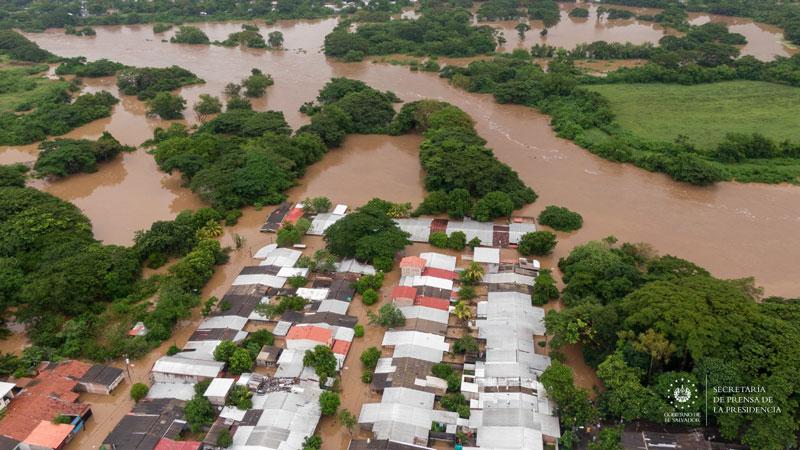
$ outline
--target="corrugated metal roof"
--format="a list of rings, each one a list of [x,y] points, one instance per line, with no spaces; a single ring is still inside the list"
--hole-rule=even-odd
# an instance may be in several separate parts
[[[287,278],[295,276],[304,276],[304,277],[308,275],[309,270],[308,268],[292,267],[284,267],[279,270],[277,277],[282,277]]]
[[[416,242],[428,242],[431,230],[431,222],[434,220],[430,218],[406,218],[404,219],[394,219],[400,229],[411,234],[410,240]]]
[[[456,266],[457,258],[453,256],[446,255],[441,253],[433,252],[420,253],[420,257],[426,260],[425,267],[435,268],[445,270],[454,271]]]
[[[402,276],[399,282],[399,285],[404,286],[428,286],[445,290],[453,290],[453,281],[445,279],[429,276]]]
[[[345,259],[340,262],[335,263],[336,269],[337,272],[348,273],[352,273],[368,275],[375,275],[377,272],[375,268],[371,265],[361,263],[354,259]]]
[[[193,384],[181,383],[154,383],[149,390],[146,397],[156,399],[164,398],[171,399],[176,399],[186,401],[190,400],[195,395],[194,386]]]
[[[172,374],[194,376],[199,376],[211,378],[216,377],[222,370],[224,366],[224,362],[188,359],[176,357],[164,356],[155,362],[152,371]]]
[[[209,397],[225,397],[228,393],[234,384],[235,380],[231,378],[214,378],[209,385],[204,394],[204,396]]]
[[[240,275],[236,277],[232,283],[232,286],[249,285],[261,285],[276,288],[281,288],[285,284],[287,280],[286,278],[265,274],[249,274],[247,275]]]
[[[344,214],[340,214],[336,212],[332,213],[321,213],[317,215],[311,223],[311,226],[307,232],[307,234],[314,235],[322,235],[326,229],[332,225],[336,222],[344,217]]]
[[[474,255],[473,260],[478,263],[495,264],[499,264],[500,260],[500,250],[496,248],[478,247],[474,249]]]
[[[266,246],[261,248],[254,254],[253,258],[258,259],[264,259],[273,251],[277,248],[277,244],[270,244]]]
[[[280,267],[293,267],[297,260],[302,256],[302,252],[286,248],[278,248],[269,253],[269,254],[260,265],[272,265]]]

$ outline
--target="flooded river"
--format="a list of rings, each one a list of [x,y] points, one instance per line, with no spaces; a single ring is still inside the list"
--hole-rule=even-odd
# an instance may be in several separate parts
[[[254,66],[273,75],[276,81],[265,97],[254,102],[256,110],[282,110],[293,129],[308,122],[297,110],[303,102],[313,99],[327,79],[342,76],[360,79],[380,90],[391,90],[407,102],[429,97],[449,101],[477,119],[477,128],[501,160],[511,165],[541,198],[520,213],[533,216],[550,204],[564,205],[583,214],[585,227],[574,233],[558,233],[560,242],[553,255],[541,259],[544,267],[552,267],[576,245],[613,234],[623,241],[646,241],[662,252],[687,258],[711,270],[716,276],[731,278],[755,275],[770,295],[796,296],[800,291],[797,260],[800,248],[800,187],[723,183],[710,187],[691,186],[626,165],[608,162],[553,134],[547,117],[526,107],[496,104],[491,96],[472,94],[452,87],[434,74],[409,71],[406,67],[369,63],[343,64],[327,58],[319,51],[324,37],[336,25],[336,19],[312,21],[291,21],[261,28],[263,33],[279,29],[285,36],[287,51],[274,51],[161,43],[148,25],[97,27],[97,37],[70,37],[57,30],[28,35],[42,47],[62,56],[85,56],[91,60],[106,58],[137,66],[167,66],[176,64],[191,70],[207,82],[180,90],[191,106],[203,92],[219,96],[225,84],[243,79]],[[160,173],[150,155],[141,149],[100,165],[98,173],[82,174],[58,181],[35,180],[34,185],[77,204],[93,221],[96,237],[107,243],[130,244],[134,231],[203,203],[180,184],[179,176]],[[299,185],[288,192],[293,201],[324,194],[334,202],[357,206],[376,196],[395,201],[419,203],[425,194],[417,152],[421,136],[349,136],[341,148],[332,149],[322,161],[310,167]],[[598,39],[639,42],[657,40],[664,32],[654,24],[634,21],[597,22],[594,14],[583,22],[565,16],[546,38],[548,44],[568,46]],[[219,268],[203,291],[203,297],[222,296],[242,267],[253,263],[250,255],[275,237],[257,232],[269,209],[246,208],[238,224],[222,237],[223,245],[231,245],[233,231],[247,238],[246,247],[233,253],[229,263]],[[125,144],[136,145],[151,137],[153,129],[169,123],[145,117],[142,102],[124,95],[110,117],[72,131],[67,138],[97,138],[106,129]],[[95,415],[70,449],[96,447],[132,404],[124,386],[111,398],[83,398],[92,402]],[[356,340],[345,364],[343,406],[358,414],[363,401],[374,401],[360,378],[359,354],[367,347],[379,343],[380,330],[368,326],[366,338]],[[764,59],[791,51],[780,44],[780,30],[738,19],[730,19],[733,30],[745,34],[750,42],[744,49]],[[152,364],[171,344],[183,345],[200,320],[197,310],[192,319],[182,322],[173,339],[130,368],[133,382],[145,380]],[[350,435],[331,419],[324,419],[318,429],[326,435],[326,449],[343,448]],[[580,384],[589,387],[598,381],[581,360],[579,347],[564,350]],[[0,149],[0,163],[35,160],[36,145]],[[242,22],[198,24],[213,39],[223,40],[231,32],[239,30]],[[106,88],[117,94],[112,77],[86,81],[91,92]],[[514,23],[508,22],[506,51],[517,47]],[[25,340],[3,342],[4,351],[16,350]],[[321,245],[318,237],[306,237],[310,253]],[[360,303],[353,303],[350,313],[364,318],[364,310]],[[529,32],[525,46],[541,41],[536,31]],[[198,123],[193,111],[186,109],[186,123]],[[407,252],[413,255],[427,249],[417,244]],[[694,15],[694,22],[718,18]],[[514,250],[503,250],[503,257],[514,257]]]

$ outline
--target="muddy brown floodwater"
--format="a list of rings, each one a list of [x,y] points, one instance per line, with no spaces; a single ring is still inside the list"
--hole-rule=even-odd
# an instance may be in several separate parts
[[[320,51],[324,36],[336,25],[336,20],[290,21],[262,28],[262,32],[282,30],[288,50],[275,51],[162,43],[149,26],[96,27],[97,37],[66,36],[61,29],[27,35],[42,47],[62,56],[86,56],[91,60],[107,58],[134,66],[183,66],[205,79],[208,83],[179,90],[191,106],[203,92],[219,96],[225,84],[243,79],[254,66],[272,74],[277,83],[253,105],[259,110],[282,110],[293,129],[308,122],[297,110],[303,102],[313,99],[325,82],[336,75],[360,79],[380,90],[392,90],[405,101],[433,98],[450,102],[476,118],[478,131],[502,162],[510,164],[541,198],[520,212],[535,217],[547,204],[562,205],[582,213],[586,225],[576,233],[558,233],[560,242],[553,254],[541,260],[544,267],[552,267],[576,245],[613,234],[623,241],[650,241],[659,251],[687,258],[711,270],[714,275],[727,278],[755,275],[769,295],[797,296],[800,291],[797,257],[800,252],[800,187],[784,185],[722,183],[709,187],[695,187],[627,165],[608,162],[553,134],[547,117],[527,107],[496,104],[491,96],[472,94],[452,87],[433,73],[410,72],[407,67],[367,63],[344,64],[326,58]],[[37,181],[35,185],[78,204],[93,221],[96,237],[108,243],[129,244],[135,230],[145,228],[156,220],[173,217],[180,210],[202,205],[174,176],[164,175],[142,149],[101,165],[98,173],[77,175],[57,182]],[[310,167],[298,186],[288,192],[292,200],[321,195],[355,207],[374,197],[417,203],[423,198],[422,172],[416,155],[421,136],[349,136],[341,148],[332,149],[322,161]],[[253,263],[249,255],[275,237],[257,232],[269,210],[246,209],[238,224],[221,238],[224,245],[232,245],[231,232],[247,237],[246,247],[233,253],[229,263],[219,268],[203,291],[204,298],[223,295],[242,266]],[[134,145],[151,137],[153,128],[169,123],[144,117],[141,101],[124,96],[111,117],[74,130],[67,136],[96,138],[106,129],[124,143]],[[570,41],[562,41],[557,27],[552,28],[547,43],[559,45],[599,39],[639,42],[658,39],[662,31],[631,21],[586,26],[566,18],[559,26],[572,27]],[[97,447],[109,430],[131,408],[125,387],[115,397],[92,400],[98,413],[70,449]],[[379,342],[380,332],[368,326],[365,339],[357,339],[346,361],[344,406],[357,414],[361,404],[371,396],[360,381],[360,351]],[[201,318],[196,310],[192,319],[180,324],[173,339],[131,368],[133,382],[146,379],[151,364],[172,344],[183,345]],[[779,31],[747,21],[737,24],[752,43],[756,41],[754,28],[770,34],[773,43],[755,50],[764,60],[787,50],[778,43]],[[592,372],[582,364],[579,348],[564,351],[580,383],[588,387],[597,382]],[[32,161],[37,155],[35,146],[0,148],[1,162]],[[350,437],[328,418],[319,425],[329,439],[326,448],[337,448]],[[242,22],[198,24],[214,41],[240,28]],[[109,89],[117,95],[112,79],[87,80],[89,90]],[[364,316],[362,305],[353,303],[350,314]],[[537,43],[538,33],[531,32],[525,45]],[[186,122],[198,123],[189,107]],[[312,251],[319,238],[306,238]],[[514,257],[514,250],[504,250],[503,257]],[[24,341],[6,343],[17,347]],[[505,33],[509,41],[517,34]]]

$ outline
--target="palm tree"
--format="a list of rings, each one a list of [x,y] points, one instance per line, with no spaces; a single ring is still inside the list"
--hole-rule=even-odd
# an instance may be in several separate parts
[[[461,275],[461,279],[465,284],[470,285],[476,284],[480,283],[484,274],[484,270],[482,266],[476,262],[473,261],[468,268],[463,271]]]
[[[462,301],[458,301],[454,307],[454,313],[459,321],[466,321],[473,317],[472,316],[471,308],[466,304]]]

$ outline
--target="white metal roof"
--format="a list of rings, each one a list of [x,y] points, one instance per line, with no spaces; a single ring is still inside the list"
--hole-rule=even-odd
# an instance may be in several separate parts
[[[301,297],[307,300],[316,301],[320,301],[326,299],[328,294],[329,290],[328,288],[297,288],[296,295]]]
[[[243,420],[247,410],[241,410],[234,406],[225,406],[220,413],[219,417],[224,419],[233,420],[239,422]]]
[[[311,235],[322,235],[326,229],[332,225],[336,222],[344,217],[344,214],[330,213],[320,213],[312,220],[311,225],[307,233]]]
[[[302,255],[302,251],[294,250],[287,248],[278,248],[269,253],[269,254],[260,265],[272,265],[280,267],[292,267]]]
[[[354,259],[345,259],[340,262],[335,263],[336,271],[346,273],[354,273],[368,275],[375,275],[377,272],[374,266],[367,264],[363,264]]]
[[[239,275],[233,280],[232,286],[247,285],[262,285],[277,288],[283,287],[287,280],[286,278],[265,274],[246,274],[244,275]]]
[[[534,286],[534,277],[524,275],[511,272],[504,272],[500,273],[488,273],[483,276],[482,282],[488,284],[492,284],[509,283],[530,286]]]
[[[321,302],[317,312],[332,312],[343,315],[346,314],[349,307],[349,302],[338,300],[330,299],[326,299]]]
[[[345,214],[347,209],[347,205],[341,204],[337,204],[335,208],[333,209],[332,213],[338,215],[343,215]]]
[[[155,362],[152,372],[157,372],[181,375],[207,377],[212,378],[217,376],[224,366],[224,362],[202,360],[198,360],[165,356]]]
[[[270,244],[260,249],[254,254],[253,258],[258,259],[265,259],[271,252],[277,248],[277,244]]]
[[[426,260],[425,267],[429,267],[453,271],[455,270],[457,258],[456,257],[434,252],[427,252],[425,253],[421,253],[420,257]]]
[[[14,383],[4,382],[0,382],[0,398],[4,397],[5,396],[16,386]]]
[[[282,277],[287,278],[295,276],[307,276],[309,270],[308,268],[292,267],[284,267],[279,270],[277,277]]]
[[[474,256],[473,260],[478,263],[495,264],[499,264],[500,260],[500,250],[496,248],[476,247],[474,250]]]
[[[225,328],[238,330],[242,330],[248,322],[248,319],[244,317],[232,315],[225,316],[215,316],[206,318],[197,328],[198,330],[207,329],[212,329]]]
[[[417,318],[445,324],[447,324],[449,320],[449,312],[442,310],[419,305],[417,306],[408,306],[398,307],[407,319],[413,319]]]
[[[518,244],[522,235],[536,231],[536,226],[532,223],[513,223],[513,222],[508,225],[509,227],[509,243],[514,244]]]
[[[195,394],[194,388],[194,384],[186,383],[154,383],[150,388],[146,397],[155,399],[168,398],[176,399],[186,401],[190,400]]]
[[[207,397],[225,397],[228,393],[232,387],[235,381],[233,378],[214,378],[211,382],[203,395]]]
[[[431,224],[433,220],[432,218],[425,218],[421,217],[419,218],[408,218],[394,219],[400,229],[411,234],[410,240],[416,242],[428,242],[431,230]]]
[[[445,290],[453,290],[453,280],[446,279],[430,276],[402,276],[398,284],[401,286],[428,286]]]
[[[467,242],[468,242],[477,237],[483,245],[491,245],[493,241],[493,236],[494,224],[490,222],[462,221],[449,221],[447,225],[446,232],[448,236],[455,232],[459,231],[465,233]]]

